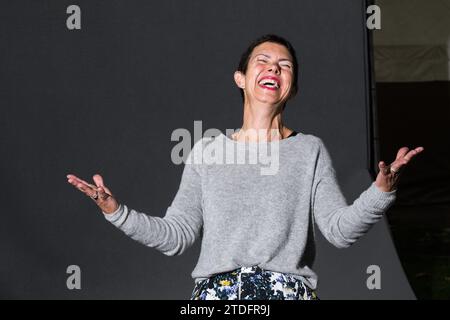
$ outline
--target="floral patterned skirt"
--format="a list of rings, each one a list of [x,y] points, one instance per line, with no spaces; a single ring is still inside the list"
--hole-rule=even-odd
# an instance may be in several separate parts
[[[301,280],[290,275],[272,271],[264,270],[257,266],[243,267],[227,272],[217,274],[207,279],[197,282],[191,296],[191,300],[319,300],[315,292],[307,286]]]

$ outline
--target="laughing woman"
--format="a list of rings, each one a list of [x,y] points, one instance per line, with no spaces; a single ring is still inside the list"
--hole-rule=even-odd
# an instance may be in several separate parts
[[[339,248],[349,247],[369,230],[395,201],[397,184],[401,171],[423,148],[409,149],[405,146],[398,151],[395,161],[388,165],[381,161],[376,180],[349,206],[340,189],[329,153],[320,138],[288,128],[283,124],[282,115],[286,102],[297,93],[298,65],[295,51],[288,41],[276,35],[266,35],[253,42],[243,54],[234,78],[243,98],[243,124],[237,132],[199,140],[189,155],[184,168],[178,192],[163,218],[141,213],[117,201],[99,174],[93,176],[94,185],[71,174],[67,176],[68,182],[94,200],[102,211],[106,219],[132,238],[169,256],[182,254],[202,235],[200,256],[192,274],[196,283],[190,299],[290,299],[297,300],[316,299],[317,275],[311,268],[314,258],[314,224],[329,242]],[[264,144],[276,147],[274,153],[280,165],[275,173],[264,175],[260,173],[261,164],[206,164],[195,160],[195,155],[208,144],[214,144],[218,147],[231,147],[244,154]]]

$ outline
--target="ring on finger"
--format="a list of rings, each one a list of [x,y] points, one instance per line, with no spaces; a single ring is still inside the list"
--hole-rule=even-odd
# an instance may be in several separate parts
[[[399,171],[398,170],[393,168],[394,167],[390,167],[390,172],[391,172],[395,175],[397,175]]]

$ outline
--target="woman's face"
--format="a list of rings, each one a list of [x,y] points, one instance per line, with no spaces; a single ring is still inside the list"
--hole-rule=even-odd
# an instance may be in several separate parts
[[[235,77],[236,83],[245,91],[245,98],[251,101],[257,101],[274,105],[284,104],[289,98],[294,76],[293,64],[293,60],[287,48],[280,44],[269,42],[265,42],[255,47],[249,59],[247,70],[245,75],[240,72],[235,72]]]

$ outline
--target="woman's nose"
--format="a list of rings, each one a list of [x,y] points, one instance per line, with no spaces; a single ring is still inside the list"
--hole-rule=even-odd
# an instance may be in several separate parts
[[[278,64],[272,64],[269,69],[269,71],[272,71],[276,73],[277,74],[281,73],[280,72],[280,68]]]

